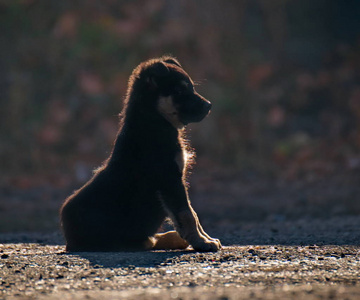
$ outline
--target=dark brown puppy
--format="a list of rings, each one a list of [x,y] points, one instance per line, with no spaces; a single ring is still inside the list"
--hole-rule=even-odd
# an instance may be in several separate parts
[[[121,124],[112,153],[103,166],[96,171],[92,179],[67,199],[61,209],[61,222],[67,245],[67,251],[113,251],[159,249],[184,249],[190,244],[197,251],[215,251],[221,248],[220,241],[209,237],[202,228],[189,200],[185,181],[189,152],[182,136],[184,126],[191,122],[199,122],[210,112],[211,103],[195,92],[192,80],[173,57],[164,57],[144,62],[134,69],[129,81],[127,96],[122,114]],[[167,216],[171,218],[177,230],[161,234],[156,233]]]

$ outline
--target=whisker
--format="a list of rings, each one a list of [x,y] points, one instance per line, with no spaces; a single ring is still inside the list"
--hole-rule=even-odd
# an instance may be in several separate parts
[[[193,82],[194,84],[194,86],[198,86],[202,84],[203,82],[207,81],[207,79],[203,79],[201,80],[197,80]]]

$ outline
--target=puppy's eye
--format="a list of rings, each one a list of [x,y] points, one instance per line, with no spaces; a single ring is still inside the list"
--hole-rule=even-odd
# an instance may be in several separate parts
[[[174,94],[176,95],[180,95],[184,93],[184,89],[179,87],[176,87],[174,90]]]

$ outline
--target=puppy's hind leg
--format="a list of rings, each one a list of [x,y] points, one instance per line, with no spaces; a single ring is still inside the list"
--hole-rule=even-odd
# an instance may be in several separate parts
[[[188,242],[181,238],[177,231],[167,231],[169,232],[155,234],[155,235],[152,239],[154,243],[152,247],[153,250],[169,250],[184,249],[188,247],[189,246]]]

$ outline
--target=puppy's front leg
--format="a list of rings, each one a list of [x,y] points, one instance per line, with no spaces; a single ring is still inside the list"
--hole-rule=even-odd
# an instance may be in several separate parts
[[[216,251],[221,248],[221,244],[219,240],[211,238],[206,234],[201,225],[197,216],[188,199],[188,196],[185,188],[180,178],[177,182],[172,185],[172,188],[164,188],[161,192],[162,200],[165,207],[168,210],[170,217],[173,221],[176,229],[182,238],[186,240],[196,251]]]
[[[218,242],[221,248],[221,243],[219,239],[213,238],[208,235],[204,230],[198,218],[196,213],[192,207],[191,207],[193,214],[197,221],[197,227],[199,232],[206,237],[211,240],[213,240],[217,242],[217,244]]]
[[[175,225],[181,236],[191,244],[195,250],[200,251],[216,251],[221,248],[221,244],[219,240],[211,238],[203,229],[194,210],[193,210],[191,206],[188,210],[184,210],[179,212],[175,215]]]

